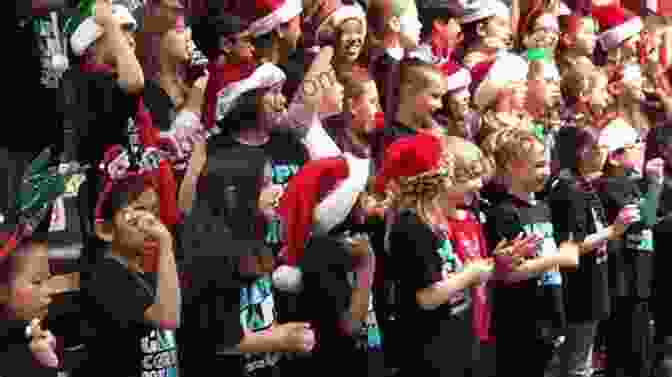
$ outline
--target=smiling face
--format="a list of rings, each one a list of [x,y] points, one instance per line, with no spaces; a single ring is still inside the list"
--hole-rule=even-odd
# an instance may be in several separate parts
[[[530,153],[523,158],[512,161],[509,165],[507,170],[509,171],[513,180],[517,181],[519,187],[523,188],[526,192],[533,193],[542,191],[551,173],[550,168],[550,162],[547,157],[544,146],[541,142],[535,141],[530,149]]]
[[[46,282],[50,279],[50,273],[47,248],[45,244],[30,243],[26,247],[31,249],[17,249],[9,259],[2,263],[11,263],[10,280],[7,288],[9,293],[6,299],[6,311],[10,318],[18,320],[28,321],[33,319],[46,317],[51,299],[51,290]]]
[[[429,70],[423,72],[426,84],[422,88],[421,83],[406,85],[405,98],[404,102],[412,105],[411,110],[414,114],[414,118],[419,122],[425,122],[432,117],[434,113],[443,107],[442,98],[446,93],[446,84],[441,73]]]
[[[359,57],[363,49],[366,33],[366,28],[360,20],[356,19],[348,19],[341,24],[338,30],[338,38],[336,42],[336,56],[338,60],[350,63],[355,62]]]

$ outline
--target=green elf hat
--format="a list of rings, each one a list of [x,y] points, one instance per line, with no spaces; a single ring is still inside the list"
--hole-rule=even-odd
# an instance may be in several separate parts
[[[65,27],[65,31],[70,37],[70,43],[72,51],[75,55],[80,56],[103,35],[104,31],[102,27],[95,22],[95,7],[98,0],[81,0],[77,7],[77,13],[68,20]],[[134,28],[137,26],[137,22],[127,7],[121,4],[112,4],[112,14],[119,17],[123,24],[129,25]]]
[[[24,172],[15,203],[15,210],[17,214],[18,224],[4,224],[0,230],[0,261],[9,255],[19,244],[22,240],[32,235],[35,229],[47,216],[50,205],[66,191],[66,180],[73,175],[83,172],[86,168],[75,164],[64,166],[51,166],[52,156],[52,151],[48,147],[34,159]]]

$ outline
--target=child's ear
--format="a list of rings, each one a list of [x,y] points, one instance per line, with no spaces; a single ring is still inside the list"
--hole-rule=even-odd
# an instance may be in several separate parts
[[[103,240],[107,242],[111,242],[115,239],[114,225],[109,221],[104,222],[95,224],[95,232],[98,237]]]
[[[387,25],[389,30],[395,33],[400,33],[401,31],[401,26],[400,17],[396,16],[393,16],[388,20]]]

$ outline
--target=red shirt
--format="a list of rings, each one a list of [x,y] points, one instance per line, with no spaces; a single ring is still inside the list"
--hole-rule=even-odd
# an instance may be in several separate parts
[[[483,226],[478,218],[472,212],[468,212],[467,218],[460,220],[452,218],[447,219],[447,224],[449,228],[449,236],[455,251],[459,256],[466,263],[476,258],[488,258],[487,242],[484,235]],[[474,330],[476,334],[482,342],[490,342],[494,341],[494,337],[490,333],[491,311],[490,303],[488,300],[486,284],[473,288],[472,292],[474,307],[474,319],[473,317]]]

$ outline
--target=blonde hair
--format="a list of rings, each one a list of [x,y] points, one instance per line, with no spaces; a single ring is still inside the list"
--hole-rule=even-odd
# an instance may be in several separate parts
[[[506,168],[513,162],[525,160],[531,155],[535,148],[540,146],[544,149],[544,145],[532,131],[527,130],[516,127],[508,127],[499,130],[493,133],[486,138],[480,146],[493,165],[498,175],[506,172]]]
[[[428,224],[432,222],[432,216],[431,212],[434,208],[435,199],[444,189],[447,184],[452,185],[481,177],[488,177],[493,173],[494,167],[491,161],[477,145],[463,138],[452,136],[442,136],[443,155],[439,168],[411,177],[400,178],[395,181],[396,185],[389,185],[386,194],[385,207],[390,208],[408,208],[415,209],[422,220]]]

